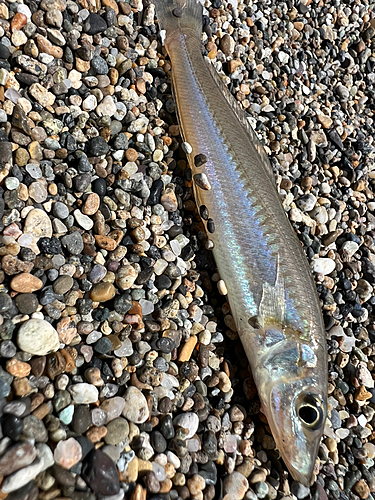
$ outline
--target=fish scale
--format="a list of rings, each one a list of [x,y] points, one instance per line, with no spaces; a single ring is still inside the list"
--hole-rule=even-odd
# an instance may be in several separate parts
[[[326,415],[327,381],[327,362],[324,328],[319,301],[309,267],[301,245],[285,213],[277,192],[271,166],[263,147],[248,122],[246,116],[213,69],[202,57],[201,48],[202,6],[195,0],[156,0],[157,17],[162,29],[166,31],[165,45],[172,64],[173,95],[176,102],[180,127],[183,139],[191,145],[192,152],[187,155],[193,175],[206,174],[209,185],[205,186],[201,176],[194,186],[197,205],[205,205],[216,229],[209,237],[214,244],[213,253],[221,278],[225,281],[232,313],[243,346],[249,360],[262,405],[278,448],[293,477],[307,485],[310,481]],[[194,156],[204,154],[207,163],[199,167],[195,167]],[[309,421],[303,420],[299,413],[300,408],[308,409]]]

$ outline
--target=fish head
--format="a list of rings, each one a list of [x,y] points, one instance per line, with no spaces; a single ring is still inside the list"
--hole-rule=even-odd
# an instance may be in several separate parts
[[[312,384],[311,376],[304,379],[283,381],[275,385],[270,393],[269,405],[266,414],[278,449],[293,478],[304,485],[309,487],[313,473],[316,458],[326,419],[326,407],[324,393],[317,390],[316,384]]]
[[[254,376],[262,404],[262,410],[266,416],[278,449],[293,478],[306,486],[310,485],[318,450],[325,424],[327,412],[326,408],[327,392],[327,367],[326,352],[323,344],[309,342],[298,337],[292,332],[275,325],[265,329],[263,349],[264,356],[254,372]]]

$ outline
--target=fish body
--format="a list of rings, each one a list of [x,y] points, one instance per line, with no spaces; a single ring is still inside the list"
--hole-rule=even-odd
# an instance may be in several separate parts
[[[285,213],[276,188],[272,169],[266,154],[240,107],[202,56],[201,45],[202,7],[197,0],[155,0],[157,17],[161,28],[165,30],[165,46],[172,63],[172,80],[182,137],[193,147],[188,159],[193,174],[196,202],[203,212],[217,267],[228,291],[228,298],[238,333],[249,361],[262,405],[279,451],[293,477],[307,486],[310,482],[326,417],[327,381],[327,361],[324,326],[319,301],[309,267],[301,245]]]

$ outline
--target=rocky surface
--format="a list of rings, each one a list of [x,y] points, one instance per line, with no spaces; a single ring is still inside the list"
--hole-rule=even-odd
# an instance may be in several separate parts
[[[166,500],[299,499],[372,500],[375,491],[374,286],[375,279],[374,152],[375,17],[371,3],[309,0],[227,2],[219,0],[207,1],[203,20],[202,51],[248,114],[248,118],[268,152],[284,207],[311,263],[327,329],[329,361],[329,416],[319,451],[314,485],[309,489],[292,480],[281,460],[263,414],[226,298],[227,289],[217,272],[201,220],[209,216],[195,205],[192,182],[208,189],[205,177],[192,178],[186,159],[191,147],[180,138],[170,84],[171,66],[161,42],[150,0],[72,0],[3,1],[0,12],[0,498],[16,500],[67,498],[74,500]]]

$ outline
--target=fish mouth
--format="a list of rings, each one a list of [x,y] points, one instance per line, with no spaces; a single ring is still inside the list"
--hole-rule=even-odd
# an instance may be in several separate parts
[[[315,460],[314,460],[308,468],[308,470],[304,472],[305,471],[298,470],[291,465],[289,465],[288,469],[294,480],[300,483],[304,486],[309,488],[312,482],[313,470],[314,470]]]

